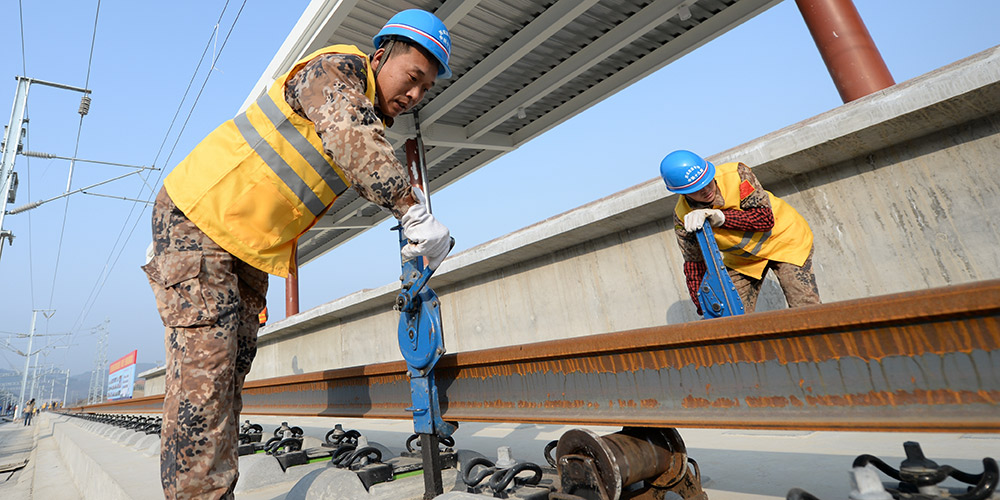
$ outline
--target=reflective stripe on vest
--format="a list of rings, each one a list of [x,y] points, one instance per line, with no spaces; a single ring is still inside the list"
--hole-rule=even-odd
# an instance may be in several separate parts
[[[243,113],[234,118],[234,122],[244,139],[275,173],[299,199],[314,216],[322,212],[326,206],[307,185],[285,160],[264,140],[250,122],[245,113]]]
[[[302,134],[287,118],[271,98],[269,94],[265,93],[256,102],[265,115],[275,126],[278,131],[313,168],[317,173],[335,193],[340,194],[347,190],[348,186],[323,156],[314,148]]]
[[[751,257],[755,256],[762,246],[770,237],[772,233],[770,230],[764,233],[758,233],[751,231],[744,232],[742,240],[735,245],[727,248],[720,248],[720,252],[726,252],[743,257]],[[762,235],[752,250],[747,251],[745,248],[753,239],[754,235]]]

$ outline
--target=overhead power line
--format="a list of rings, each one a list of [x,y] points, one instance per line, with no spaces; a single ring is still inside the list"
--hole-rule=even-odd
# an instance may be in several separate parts
[[[90,309],[97,300],[110,273],[124,249],[144,210],[140,212],[127,237],[116,255],[115,252],[135,211],[137,204],[133,204],[112,247],[102,271],[87,298],[75,325],[80,325],[85,321]],[[197,75],[200,70],[219,24],[224,16],[230,0],[226,0],[212,33],[194,70],[188,84],[171,121],[152,164],[155,166],[181,111]],[[152,199],[156,192],[154,183],[148,199]],[[149,174],[144,179],[144,184],[149,185],[147,181]],[[143,195],[141,188],[136,197]],[[160,182],[158,177],[156,183]]]
[[[145,211],[145,204],[125,236],[125,231],[138,203],[134,203],[112,248],[101,274],[90,292],[74,328],[83,323],[99,296],[112,271],[123,253]],[[212,44],[229,4],[227,0],[208,40],[170,124],[152,165],[156,166],[163,149],[178,118],[199,71]],[[183,124],[163,165],[167,165],[196,107],[212,73],[210,67],[190,108]],[[219,59],[235,27],[247,2],[244,0],[239,9],[217,53],[213,53],[213,62]],[[155,189],[167,168],[162,167],[146,200],[146,206],[158,193]],[[143,190],[141,188],[136,198],[141,198]]]
[[[52,285],[50,293],[49,307],[51,310],[56,288],[56,283],[66,223],[68,216],[69,197],[66,197],[63,216],[57,248],[54,268]],[[82,133],[83,119],[89,111],[89,97],[85,94],[82,99],[79,111],[80,117],[73,155],[73,159],[77,157],[79,149],[80,139]],[[91,73],[94,49],[96,40],[97,30],[100,8],[100,0],[97,0],[97,4],[87,71],[84,88],[89,88],[89,80]],[[75,160],[71,160],[66,188],[67,193],[70,191]]]
[[[246,4],[246,0],[244,0],[230,28],[219,49],[217,54],[213,54],[213,64],[205,78],[183,124],[166,159],[164,161],[164,165],[169,162],[189,121],[198,102],[205,88],[214,68],[214,62],[218,60],[227,43]],[[158,176],[157,184],[163,174],[163,170]]]

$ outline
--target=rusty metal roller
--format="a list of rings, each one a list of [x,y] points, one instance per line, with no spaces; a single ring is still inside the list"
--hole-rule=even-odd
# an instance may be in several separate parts
[[[682,439],[676,429],[626,427],[620,432],[602,436],[586,429],[573,429],[561,435],[556,448],[556,459],[560,477],[561,493],[591,499],[618,500],[629,485],[645,480],[649,485],[661,488],[669,488],[684,478],[687,471],[687,453]]]

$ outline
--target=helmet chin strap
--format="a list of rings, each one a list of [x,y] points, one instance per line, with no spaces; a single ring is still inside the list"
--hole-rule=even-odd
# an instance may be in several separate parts
[[[376,94],[378,91],[378,77],[384,65],[388,59],[395,44],[395,38],[389,38],[381,45],[385,49],[382,57],[377,67],[375,68],[374,73],[376,84]]]

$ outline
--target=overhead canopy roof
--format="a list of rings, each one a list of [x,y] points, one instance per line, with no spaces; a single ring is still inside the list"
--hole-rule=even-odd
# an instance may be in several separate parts
[[[401,9],[418,8],[434,12],[450,29],[453,47],[450,64],[455,76],[437,83],[416,109],[423,142],[431,192],[437,191],[771,7],[781,0],[558,0],[542,2],[530,0],[312,0],[243,105],[245,109],[299,58],[324,46],[344,42],[372,51],[371,38],[390,17]],[[350,190],[337,199],[321,220],[299,242],[299,264],[305,264],[386,219],[390,215]],[[404,141],[416,134],[413,114],[401,116],[387,134],[402,162]]]

